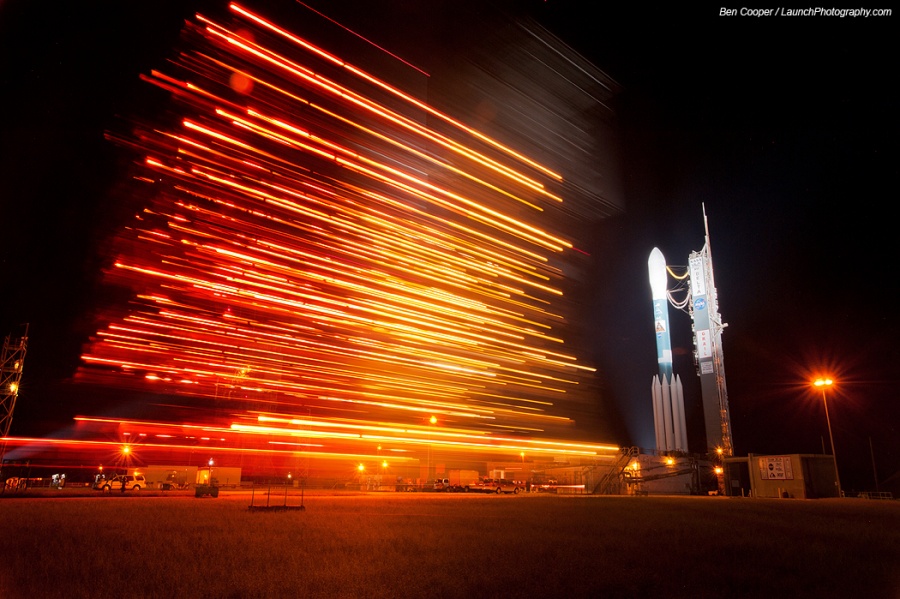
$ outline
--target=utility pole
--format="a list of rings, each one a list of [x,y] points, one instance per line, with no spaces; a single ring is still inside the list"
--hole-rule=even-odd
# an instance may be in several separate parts
[[[870,453],[871,455],[876,492],[880,494],[880,490],[877,473],[875,457],[871,436],[869,436]]]

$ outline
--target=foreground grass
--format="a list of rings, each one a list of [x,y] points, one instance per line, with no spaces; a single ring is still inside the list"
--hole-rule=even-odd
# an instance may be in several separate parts
[[[0,500],[0,597],[424,597],[816,597],[855,596],[900,599],[900,503],[857,500],[763,500],[687,497],[592,497],[445,495],[435,494],[305,495],[305,511],[251,512],[249,494],[223,494],[217,499],[182,496],[125,496]]]

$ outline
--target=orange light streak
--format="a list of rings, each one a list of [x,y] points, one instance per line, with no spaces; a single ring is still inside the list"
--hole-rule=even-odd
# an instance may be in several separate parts
[[[543,185],[468,148],[432,131],[427,130],[416,123],[370,101],[346,88],[257,45],[226,29],[207,20],[209,26],[207,30],[212,36],[220,37],[224,41],[241,49],[250,54],[338,97],[421,136],[440,144],[507,177],[559,201],[558,197],[544,191]],[[485,136],[478,134],[479,138],[496,146],[496,142]],[[442,116],[436,111],[434,116]]]
[[[192,32],[200,48],[183,52],[170,66],[176,73],[153,72],[146,80],[177,97],[180,126],[148,128],[121,142],[142,152],[143,184],[153,196],[119,237],[110,281],[133,294],[125,312],[111,310],[83,355],[78,380],[146,392],[201,414],[198,426],[145,421],[128,424],[155,449],[191,447],[191,434],[228,453],[244,447],[262,455],[291,448],[328,459],[371,458],[374,444],[381,442],[418,460],[425,445],[464,453],[604,456],[618,448],[565,441],[575,425],[568,409],[586,400],[593,368],[575,358],[578,351],[565,346],[569,298],[563,296],[569,262],[578,259],[565,235],[566,221],[537,222],[559,213],[548,209],[560,176],[450,116],[240,7],[231,5],[258,35],[241,35],[201,17]],[[267,47],[271,33],[291,42],[295,55]],[[254,85],[238,94],[227,83],[238,72]],[[119,426],[119,420],[81,419],[85,428]],[[397,110],[439,118],[440,131]],[[331,80],[323,60],[346,74]],[[439,417],[441,426],[421,425],[431,416]]]
[[[424,110],[437,117],[468,133],[541,171],[557,180],[561,180],[562,176],[531,160],[510,148],[471,128],[394,87],[375,77],[325,52],[294,35],[278,27],[269,21],[245,9],[239,5],[233,3],[229,5],[233,11],[280,35],[311,52],[319,53],[363,79],[372,83],[399,97],[420,109]]]

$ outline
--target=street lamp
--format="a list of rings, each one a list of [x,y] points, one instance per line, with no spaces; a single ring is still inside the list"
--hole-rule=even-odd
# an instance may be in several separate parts
[[[427,462],[426,481],[434,478],[432,471],[432,439],[429,433],[429,441],[427,451]],[[437,425],[438,420],[435,415],[431,415],[429,419],[429,423],[433,426]]]
[[[835,448],[829,414],[827,407],[827,399],[825,389],[833,384],[833,380],[829,378],[819,378],[812,383],[817,387],[820,387],[822,391],[823,402],[825,409],[826,418],[834,463],[834,466],[838,497],[842,497],[841,487],[837,465]]]

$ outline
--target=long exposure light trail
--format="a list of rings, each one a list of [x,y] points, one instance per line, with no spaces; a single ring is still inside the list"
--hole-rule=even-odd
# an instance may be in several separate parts
[[[443,145],[498,172],[538,191],[543,191],[543,185],[523,175],[436,132],[424,129],[412,121],[364,98],[356,93],[282,57],[265,49],[235,33],[208,21],[210,36],[220,36],[226,43],[234,45],[275,67],[286,71],[308,82],[374,113]],[[515,153],[493,140],[465,126],[405,94],[399,94],[404,100],[411,101],[415,106],[443,119],[448,122],[505,151],[550,174],[558,176],[539,164]],[[350,72],[393,92],[397,90],[355,68],[349,68]],[[318,51],[312,44],[302,43],[303,48]]]
[[[316,52],[357,75],[385,89],[411,103],[419,108],[492,145],[538,169],[558,180],[563,179],[560,175],[551,170],[476,130],[471,128],[394,87],[335,57],[319,49],[296,36],[237,4],[232,3],[229,8],[236,13],[245,16],[254,22],[307,49]],[[534,183],[540,187],[540,183]]]
[[[75,380],[105,387],[131,389],[190,408],[190,420],[120,420],[121,425],[146,431],[144,446],[159,444],[161,449],[191,449],[187,427],[221,431],[218,449],[251,453],[292,452],[338,459],[372,455],[372,445],[399,452],[446,450],[459,454],[604,456],[616,451],[615,446],[576,442],[568,438],[585,397],[578,390],[595,372],[567,347],[566,266],[584,259],[564,234],[566,223],[547,218],[548,207],[564,201],[558,190],[562,177],[553,169],[454,117],[246,8],[231,3],[232,26],[201,15],[186,26],[184,48],[165,72],[155,70],[142,79],[172,95],[173,118],[112,139],[139,153],[134,180],[150,197],[118,235],[108,281],[130,291],[128,306],[112,305],[85,351]],[[111,423],[85,416],[78,425],[104,427]]]
[[[380,457],[377,453],[330,452],[316,449],[308,450],[304,449],[308,444],[291,443],[270,441],[267,447],[259,448],[216,446],[203,447],[210,454],[273,455],[284,455],[292,458],[303,457],[312,457],[323,460],[334,460],[342,462],[349,460],[374,460]],[[102,441],[66,439],[19,437],[8,437],[3,439],[12,447],[23,446],[33,448],[47,447],[54,448],[65,448],[69,450],[79,450],[94,454],[99,450],[104,450],[111,455],[120,453],[124,443],[116,441]],[[170,452],[175,450],[186,451],[195,451],[199,448],[194,445],[172,443],[164,444],[142,443],[134,449],[144,458],[153,458],[155,454]],[[415,458],[394,454],[392,461],[414,461]]]

